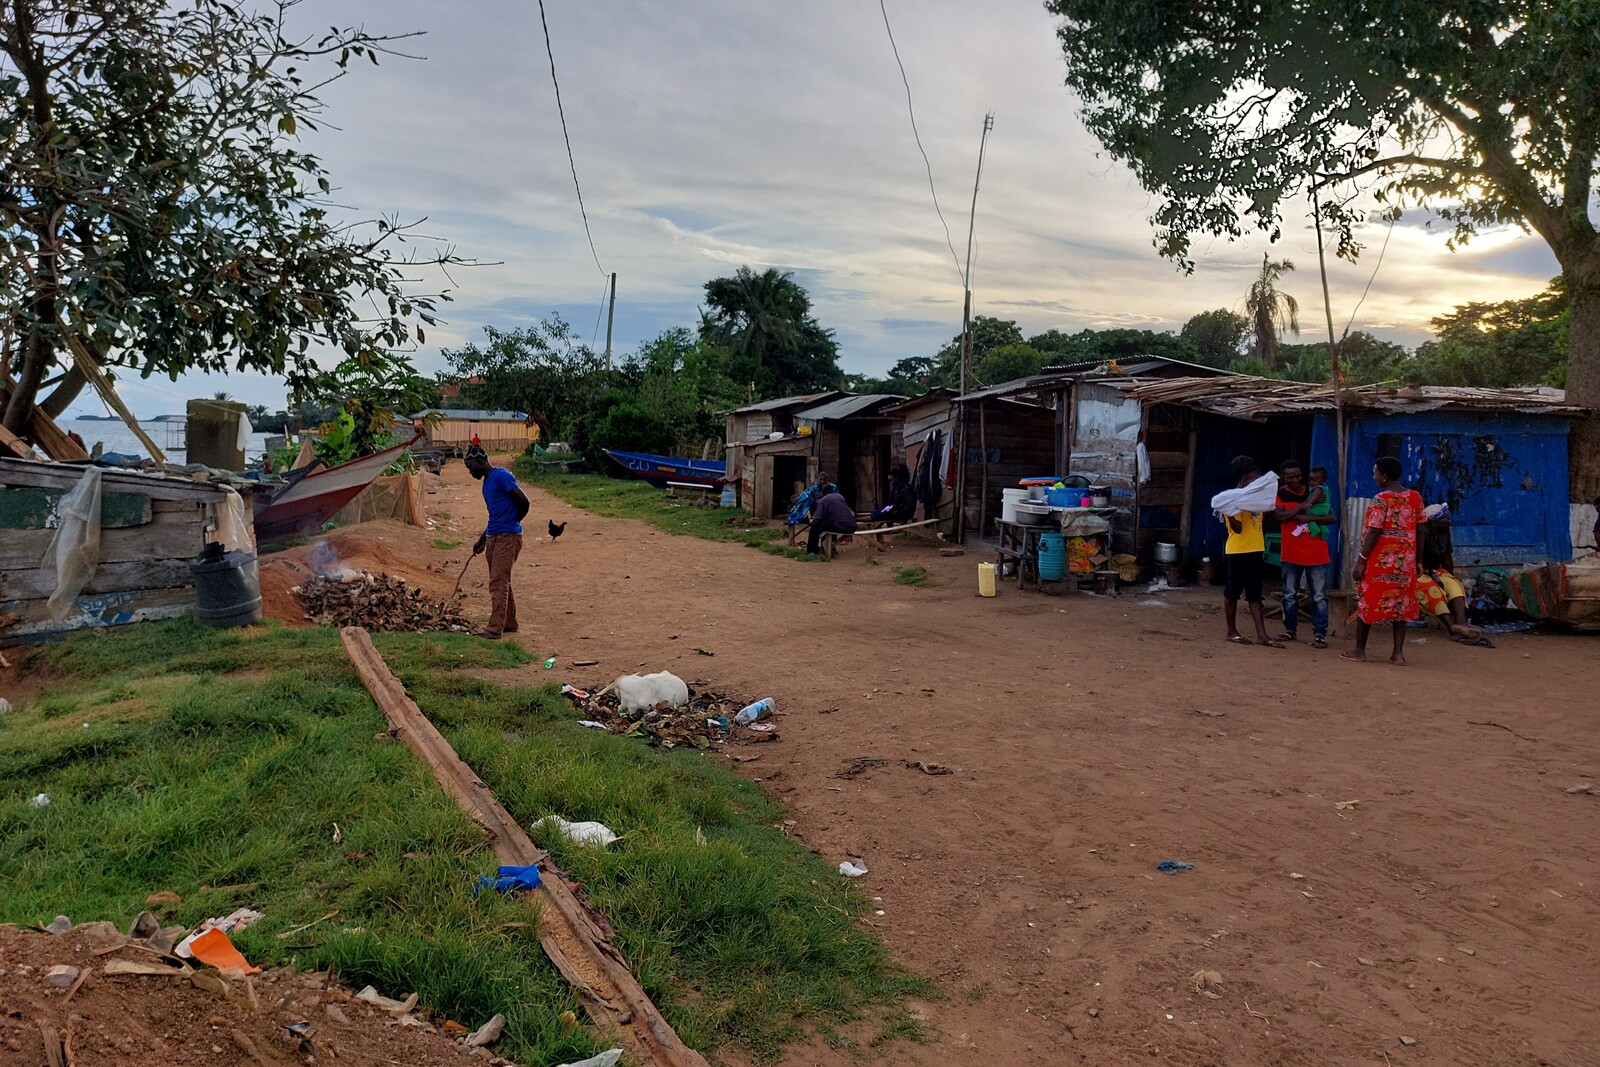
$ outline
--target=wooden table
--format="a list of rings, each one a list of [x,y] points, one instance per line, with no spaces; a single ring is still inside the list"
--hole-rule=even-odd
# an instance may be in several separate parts
[[[1039,545],[1041,534],[1058,528],[1051,525],[1039,524],[1022,524],[1013,522],[997,521],[998,536],[997,563],[1003,574],[1006,562],[1015,562],[1017,571],[1018,587],[1022,589],[1031,578],[1035,589],[1042,589],[1042,580],[1039,575],[1038,560]]]

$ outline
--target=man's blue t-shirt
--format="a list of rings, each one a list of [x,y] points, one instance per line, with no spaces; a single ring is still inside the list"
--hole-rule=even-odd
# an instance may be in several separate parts
[[[489,517],[485,533],[490,536],[500,534],[521,534],[523,530],[517,515],[517,509],[511,493],[519,487],[512,473],[505,468],[493,467],[484,479],[483,494]]]

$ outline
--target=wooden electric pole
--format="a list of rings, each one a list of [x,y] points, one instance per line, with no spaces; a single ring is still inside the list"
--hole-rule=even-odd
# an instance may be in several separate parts
[[[985,116],[975,179],[969,222],[966,263],[963,280],[965,284],[959,394],[964,395],[968,390],[971,374],[972,336],[971,323],[972,294],[971,273],[973,240],[975,221],[976,202],[980,184],[987,134],[993,127],[994,117],[992,111]]]

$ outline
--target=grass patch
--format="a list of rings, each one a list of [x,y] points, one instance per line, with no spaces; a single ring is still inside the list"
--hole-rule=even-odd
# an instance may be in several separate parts
[[[268,916],[236,940],[253,963],[335,968],[346,982],[400,995],[416,990],[423,1002],[471,1026],[501,1011],[509,1021],[499,1053],[522,1062],[567,1062],[599,1051],[586,1031],[564,1028],[560,1013],[582,1009],[536,944],[527,901],[471,894],[472,881],[496,866],[480,829],[462,816],[404,744],[382,737],[383,717],[362,689],[332,629],[208,631],[183,620],[79,637],[33,652],[22,669],[47,680],[46,694],[0,719],[0,922],[130,920],[150,893],[169,889],[183,895],[175,919],[188,925],[250,903]],[[592,852],[537,834],[615,926],[617,943],[643,985],[687,1042],[703,1050],[731,1047],[759,1062],[776,1058],[786,1041],[878,1014],[886,1021],[879,1040],[908,1036],[900,1003],[905,995],[936,995],[927,982],[893,968],[882,945],[852,924],[863,903],[861,892],[773,826],[782,814],[756,787],[691,750],[657,752],[629,739],[582,730],[553,686],[506,688],[468,674],[534,659],[513,643],[487,643],[456,635],[377,634],[374,641],[436,724],[525,826],[546,813],[603,821],[627,839],[607,852]],[[338,917],[282,941],[275,934],[336,909]],[[25,801],[39,791],[51,794],[51,806],[34,809]]]
[[[459,547],[461,541],[449,540],[440,538],[432,541],[433,547],[440,550],[450,550]]]
[[[932,576],[925,568],[918,566],[897,569],[892,580],[899,585],[914,587],[926,587],[935,584]]]
[[[821,560],[822,556],[808,557],[802,547],[788,546],[781,523],[754,521],[746,510],[710,507],[686,498],[675,498],[637,479],[617,479],[595,474],[543,474],[524,456],[513,463],[517,476],[553,494],[572,505],[606,517],[638,519],[670,533],[714,541],[740,543],[776,555],[808,562]]]

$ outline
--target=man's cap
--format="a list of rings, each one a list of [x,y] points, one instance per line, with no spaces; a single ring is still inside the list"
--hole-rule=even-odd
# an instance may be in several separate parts
[[[468,447],[466,454],[465,459],[470,460],[474,458],[488,460],[487,451],[475,442]]]

